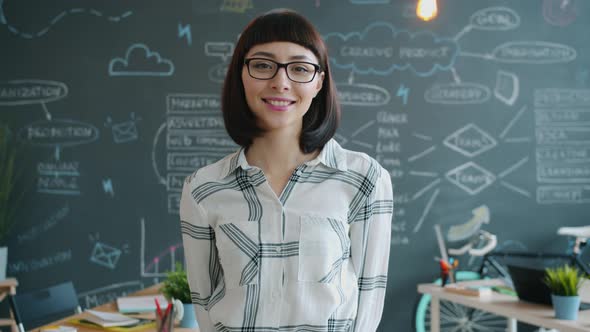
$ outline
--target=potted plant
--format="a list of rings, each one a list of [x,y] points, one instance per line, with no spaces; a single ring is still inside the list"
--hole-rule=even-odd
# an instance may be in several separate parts
[[[188,284],[187,275],[181,264],[177,262],[175,270],[168,272],[166,277],[160,290],[169,301],[177,300],[182,302],[182,311],[180,325],[181,327],[190,328],[194,328],[198,327],[192,302],[191,300],[190,289]]]
[[[551,292],[552,301],[555,313],[557,319],[576,320],[580,303],[580,298],[578,292],[584,278],[580,272],[574,267],[567,265],[553,268],[547,268],[544,280]]]
[[[11,228],[15,221],[15,215],[17,208],[17,203],[23,195],[17,195],[16,190],[16,172],[15,167],[16,153],[16,149],[10,140],[10,135],[9,128],[5,125],[0,123],[0,280],[6,279],[7,255],[6,238]]]

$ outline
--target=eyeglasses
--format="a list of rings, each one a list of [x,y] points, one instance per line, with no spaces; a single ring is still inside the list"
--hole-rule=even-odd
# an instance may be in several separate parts
[[[253,78],[261,80],[269,80],[275,77],[280,68],[285,68],[287,76],[291,81],[299,83],[307,83],[312,81],[315,77],[316,73],[320,71],[320,66],[316,64],[308,62],[299,62],[279,63],[270,59],[260,58],[250,58],[243,61],[247,67],[249,75]]]

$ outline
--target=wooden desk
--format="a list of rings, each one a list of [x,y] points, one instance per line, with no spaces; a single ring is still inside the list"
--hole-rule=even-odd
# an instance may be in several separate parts
[[[0,281],[0,302],[4,300],[7,295],[16,295],[16,288],[18,285],[18,281],[14,278],[7,278],[7,279]],[[12,332],[17,332],[18,330],[14,319],[10,318],[2,318],[0,321],[0,326],[11,326]]]
[[[508,332],[516,332],[516,321],[519,321],[546,328],[550,328],[557,329],[561,332],[585,332],[590,331],[590,310],[580,311],[578,319],[574,321],[558,320],[554,318],[554,311],[551,306],[535,304],[520,301],[515,297],[494,292],[490,297],[476,297],[456,294],[443,290],[441,286],[433,284],[419,284],[417,292],[431,295],[431,332],[440,332],[440,300],[448,301],[495,314],[507,318],[509,322],[508,327]]]
[[[78,332],[85,332],[108,331],[98,327],[91,327],[76,325],[67,322],[71,320],[77,318],[81,318],[85,316],[85,312],[80,314],[73,315],[47,325],[45,326],[54,325],[60,325],[71,326],[76,328]],[[162,284],[157,284],[152,286],[131,294],[131,296],[136,296],[158,294]],[[96,307],[91,309],[102,311],[113,312],[117,312],[117,306],[115,301],[114,301]],[[198,332],[201,331],[197,328],[194,329],[186,328],[175,327],[173,331],[176,332]],[[155,314],[142,314],[141,317],[151,318],[155,319]],[[156,327],[152,329],[141,330],[141,332],[152,332],[156,331]],[[43,327],[32,330],[36,332],[39,332]]]

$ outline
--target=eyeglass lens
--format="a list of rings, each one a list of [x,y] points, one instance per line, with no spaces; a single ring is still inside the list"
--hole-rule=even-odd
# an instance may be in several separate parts
[[[267,59],[249,59],[248,66],[249,74],[256,79],[270,79],[274,77],[278,71],[279,68],[286,66]],[[317,70],[313,64],[304,62],[293,62],[286,64],[287,77],[293,81],[303,83],[312,81],[315,76]]]

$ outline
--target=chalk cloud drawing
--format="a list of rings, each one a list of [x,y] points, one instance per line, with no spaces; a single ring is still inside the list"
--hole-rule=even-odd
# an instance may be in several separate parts
[[[410,70],[419,76],[430,76],[438,71],[448,70],[452,67],[459,50],[459,46],[454,40],[447,38],[441,38],[428,31],[414,33],[404,30],[399,30],[387,22],[374,22],[366,27],[363,31],[352,32],[347,34],[337,32],[329,33],[324,36],[330,50],[334,50],[330,59],[336,68],[349,69],[357,73],[364,74],[389,75],[396,70]]]
[[[148,46],[137,42],[129,47],[124,58],[115,58],[110,61],[108,71],[110,76],[171,76],[174,72],[174,64],[169,60],[161,57],[161,55],[157,52],[150,50]]]

